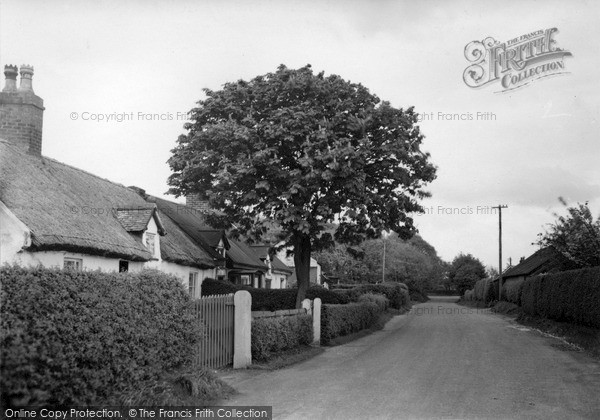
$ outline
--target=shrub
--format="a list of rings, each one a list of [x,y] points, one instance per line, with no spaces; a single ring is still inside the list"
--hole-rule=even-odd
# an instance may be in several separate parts
[[[295,316],[288,316],[264,318],[257,318],[252,320],[251,333],[251,346],[252,358],[255,360],[266,360],[273,353],[311,343],[313,338],[312,333],[312,317],[309,315],[299,315]]]
[[[410,296],[410,300],[412,301],[419,302],[427,302],[429,299],[425,292],[421,290],[417,289],[409,289]]]
[[[487,283],[487,279],[481,279],[475,283],[473,298],[479,301],[483,301],[484,300],[485,292],[485,288]]]
[[[243,287],[237,286],[227,281],[211,280],[205,279],[202,284],[202,295],[206,296],[218,294],[223,294],[234,293],[239,290],[248,290],[252,297],[252,311],[273,311],[291,309],[295,308],[297,289],[261,289],[250,287]],[[311,300],[319,297],[324,304],[343,304],[349,301],[346,296],[319,286],[312,286],[307,290],[306,297]]]
[[[410,306],[410,297],[406,285],[399,283],[385,283],[381,284],[366,284],[360,285],[355,288],[360,294],[370,293],[381,294],[385,296],[389,301],[392,308],[396,309],[409,308]],[[354,299],[358,301],[358,298]]]
[[[502,289],[502,294],[503,300],[519,305],[521,304],[521,296],[524,280],[524,278],[514,278],[508,280],[504,282]]]
[[[202,281],[201,290],[202,296],[206,296],[226,294],[236,293],[235,292],[241,289],[241,288],[228,281],[216,280],[208,278]]]
[[[321,321],[321,337],[324,344],[334,338],[356,332],[374,325],[377,321],[381,312],[377,304],[372,302],[358,302],[356,303],[350,303],[343,305],[333,305],[327,304],[322,306]]]
[[[362,293],[360,290],[355,287],[354,287],[350,289],[336,289],[335,292],[336,293],[343,296],[348,299],[349,302],[357,302]]]
[[[497,301],[498,299],[498,284],[494,282],[489,278],[484,280],[483,297],[483,301],[487,303]]]
[[[566,321],[593,327],[600,327],[600,267],[594,267],[577,270],[573,270],[527,278],[523,284],[521,298],[523,310],[527,314],[550,318],[559,321]]]
[[[335,291],[332,291],[320,286],[312,286],[307,290],[306,297],[312,300],[318,297],[320,298],[323,304],[344,304],[349,302],[348,298],[340,294]],[[293,290],[296,292],[296,289]]]
[[[176,278],[157,271],[143,271],[139,273],[113,273],[65,271],[56,269],[9,267],[0,267],[1,296],[0,311],[1,406],[76,405],[87,405],[100,402],[124,390],[134,388],[145,380],[157,378],[163,371],[190,364],[201,336],[201,331],[187,293]]]
[[[358,302],[372,302],[376,304],[379,308],[380,312],[385,312],[388,308],[390,303],[387,297],[381,294],[366,293],[359,297]]]

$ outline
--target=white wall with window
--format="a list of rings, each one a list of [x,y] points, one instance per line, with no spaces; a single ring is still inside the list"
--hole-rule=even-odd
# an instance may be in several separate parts
[[[142,242],[146,247],[151,254],[151,260],[146,263],[146,267],[150,268],[161,269],[161,264],[162,260],[160,250],[160,236],[158,233],[158,227],[154,219],[155,218],[151,218],[148,223],[147,229],[144,232],[142,238]]]
[[[213,270],[190,270],[188,276],[188,292],[192,298],[201,298],[201,287],[204,280],[209,277],[213,277]]]

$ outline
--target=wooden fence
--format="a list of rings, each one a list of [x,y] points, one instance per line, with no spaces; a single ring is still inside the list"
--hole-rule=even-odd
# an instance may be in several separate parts
[[[203,367],[213,369],[228,365],[233,362],[234,344],[234,294],[220,295],[203,297],[195,301],[195,305],[197,317],[204,327],[204,335],[203,339],[200,343],[196,360],[196,364]]]

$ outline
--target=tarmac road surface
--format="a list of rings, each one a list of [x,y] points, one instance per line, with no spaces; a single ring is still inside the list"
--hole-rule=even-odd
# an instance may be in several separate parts
[[[579,418],[600,419],[600,363],[573,349],[558,340],[528,329],[505,318],[480,309],[468,308],[455,304],[453,299],[439,297],[414,307],[410,313],[393,318],[383,330],[341,346],[329,348],[323,354],[306,361],[278,371],[234,371],[225,379],[241,393],[220,404],[229,406],[250,405],[273,405],[273,419],[363,419],[378,418],[401,419],[468,419],[503,418],[575,419]]]

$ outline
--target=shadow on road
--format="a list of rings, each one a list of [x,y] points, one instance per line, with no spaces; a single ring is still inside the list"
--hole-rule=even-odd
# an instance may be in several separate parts
[[[431,300],[429,301],[435,303],[441,302],[456,303],[460,298],[460,296],[429,296],[427,297]]]

